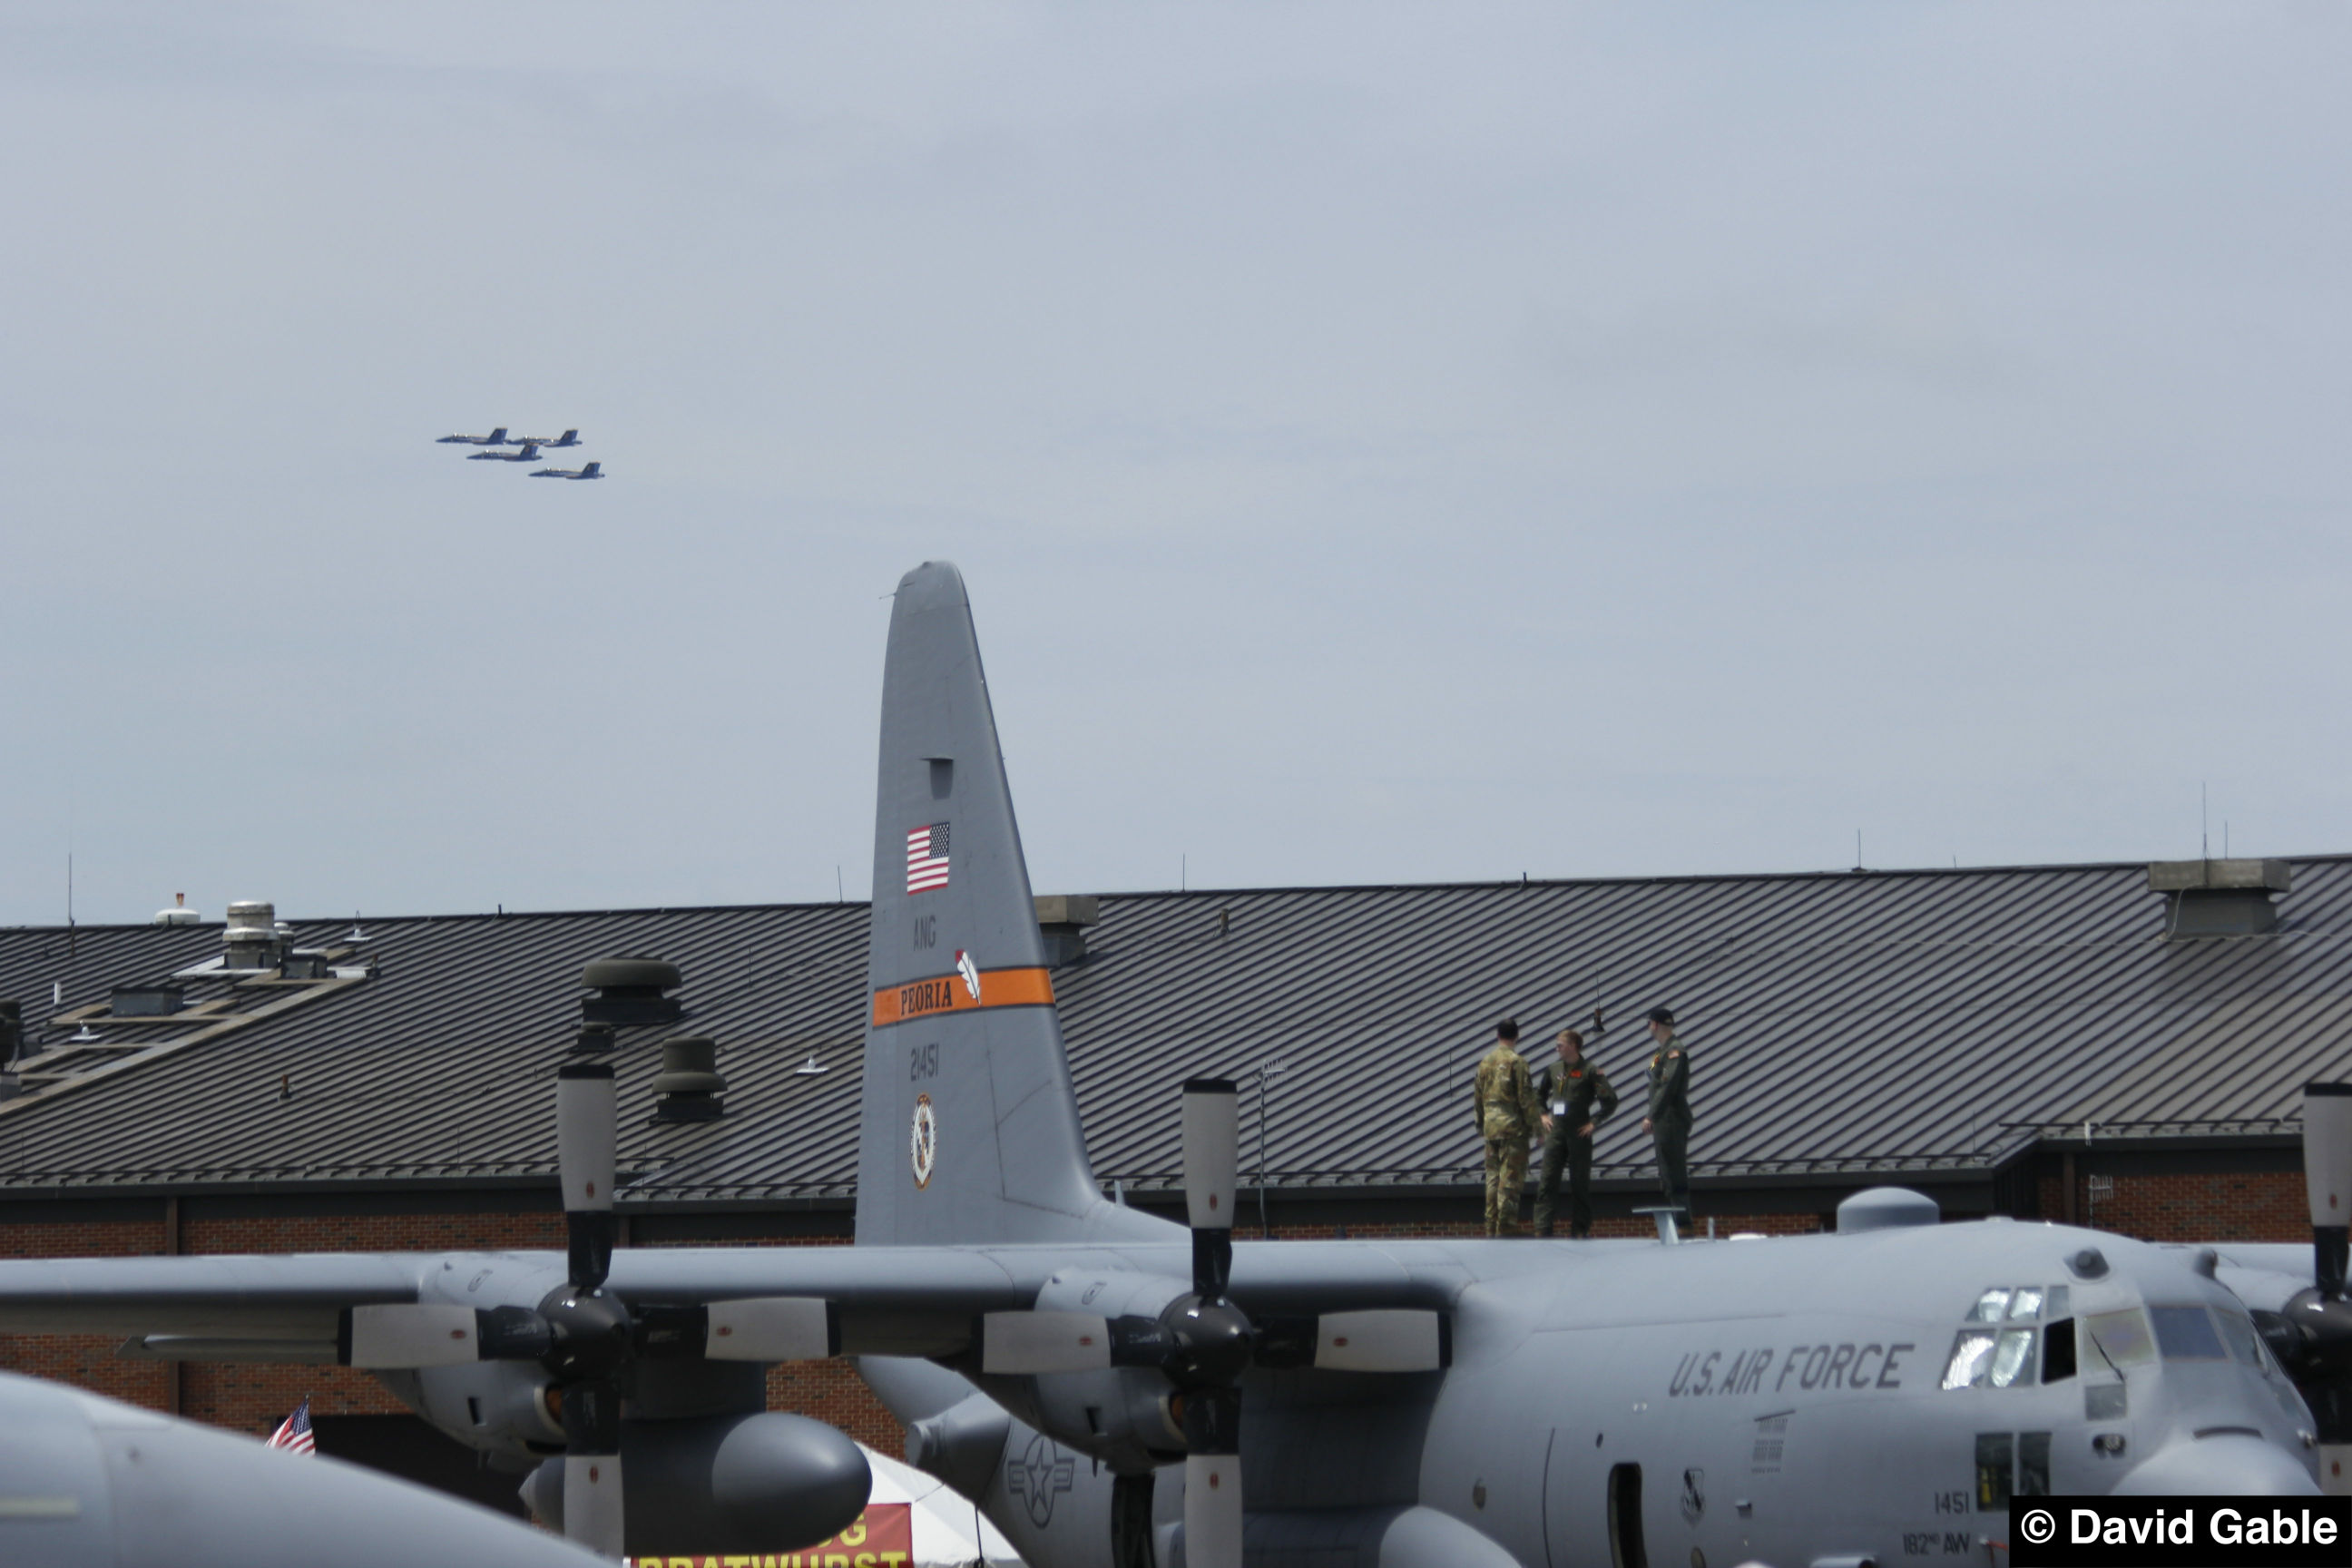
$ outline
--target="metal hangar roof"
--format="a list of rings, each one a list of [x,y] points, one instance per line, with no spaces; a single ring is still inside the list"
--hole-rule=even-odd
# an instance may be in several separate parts
[[[1082,957],[1053,973],[1096,1173],[1132,1193],[1171,1188],[1177,1178],[1177,1085],[1204,1072],[1242,1081],[1244,1181],[1293,1193],[1456,1189],[1479,1178],[1468,1075],[1501,1016],[1517,1016],[1530,1061],[1546,1059],[1555,1028],[1607,1021],[1591,1051],[1624,1097],[1595,1151],[1601,1175],[1640,1174],[1649,1153],[1640,1124],[1651,1005],[1673,1005],[1693,1061],[1694,1165],[1702,1184],[1914,1181],[1994,1170],[2048,1139],[2276,1141],[2295,1131],[2301,1084],[2352,1071],[2352,857],[2294,858],[2272,930],[2193,937],[2145,863],[1984,869],[1101,895]],[[582,966],[614,953],[657,954],[682,968],[688,1032],[717,1037],[726,1115],[709,1121],[656,1121],[651,1043],[619,1053],[627,1202],[635,1205],[838,1205],[854,1194],[866,913],[861,903],[392,919],[293,924],[290,946],[310,955],[279,973],[225,971],[221,925],[0,930],[0,995],[22,1007],[27,1095],[0,1105],[0,1200],[79,1193],[547,1184],[554,1176],[551,1077],[578,1027]]]

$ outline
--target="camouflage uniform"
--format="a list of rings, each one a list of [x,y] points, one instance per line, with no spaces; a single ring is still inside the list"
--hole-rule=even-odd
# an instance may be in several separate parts
[[[1690,1212],[1686,1146],[1693,1119],[1688,1096],[1688,1061],[1678,1036],[1671,1032],[1649,1060],[1649,1117],[1657,1151],[1660,1184],[1666,1204],[1680,1207],[1687,1216]]]
[[[1587,1057],[1571,1065],[1557,1059],[1544,1073],[1539,1097],[1553,1115],[1553,1125],[1546,1137],[1534,1218],[1537,1235],[1551,1236],[1563,1167],[1570,1178],[1570,1236],[1589,1237],[1593,1220],[1590,1199],[1592,1138],[1577,1133],[1586,1123],[1601,1124],[1617,1110],[1618,1095],[1601,1068]]]
[[[1529,1141],[1541,1125],[1541,1110],[1527,1065],[1513,1044],[1501,1040],[1476,1066],[1473,1104],[1485,1149],[1486,1196],[1486,1235],[1501,1236],[1516,1229],[1517,1205],[1524,1186]]]

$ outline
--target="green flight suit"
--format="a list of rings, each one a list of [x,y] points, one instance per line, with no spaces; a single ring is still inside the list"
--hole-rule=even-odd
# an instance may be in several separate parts
[[[1690,1214],[1687,1146],[1693,1118],[1688,1096],[1689,1068],[1687,1055],[1677,1035],[1670,1033],[1649,1059],[1649,1118],[1656,1148],[1661,1188],[1666,1204],[1679,1207],[1686,1216]]]
[[[1538,1095],[1554,1120],[1546,1138],[1534,1217],[1538,1236],[1551,1237],[1563,1168],[1569,1175],[1570,1194],[1569,1233],[1571,1237],[1590,1237],[1593,1219],[1590,1198],[1593,1137],[1580,1135],[1577,1130],[1591,1122],[1596,1128],[1615,1112],[1619,1096],[1598,1065],[1582,1056],[1575,1065],[1557,1060],[1543,1074]]]
[[[1513,1044],[1500,1040],[1477,1064],[1474,1083],[1474,1109],[1485,1152],[1485,1231],[1487,1236],[1509,1235],[1516,1227],[1518,1203],[1524,1185],[1529,1142],[1541,1127],[1541,1111],[1528,1068]]]

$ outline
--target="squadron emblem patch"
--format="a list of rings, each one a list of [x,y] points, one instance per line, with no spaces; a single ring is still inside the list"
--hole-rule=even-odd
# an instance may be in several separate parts
[[[935,1166],[937,1134],[936,1117],[930,1097],[927,1093],[917,1096],[910,1131],[910,1162],[915,1184],[919,1190],[927,1187]]]

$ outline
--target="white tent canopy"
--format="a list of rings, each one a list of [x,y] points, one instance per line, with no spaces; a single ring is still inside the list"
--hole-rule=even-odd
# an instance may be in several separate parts
[[[909,1503],[915,1568],[1023,1568],[1023,1562],[1008,1541],[968,1501],[939,1479],[867,1447],[864,1450],[874,1475],[869,1503]]]

